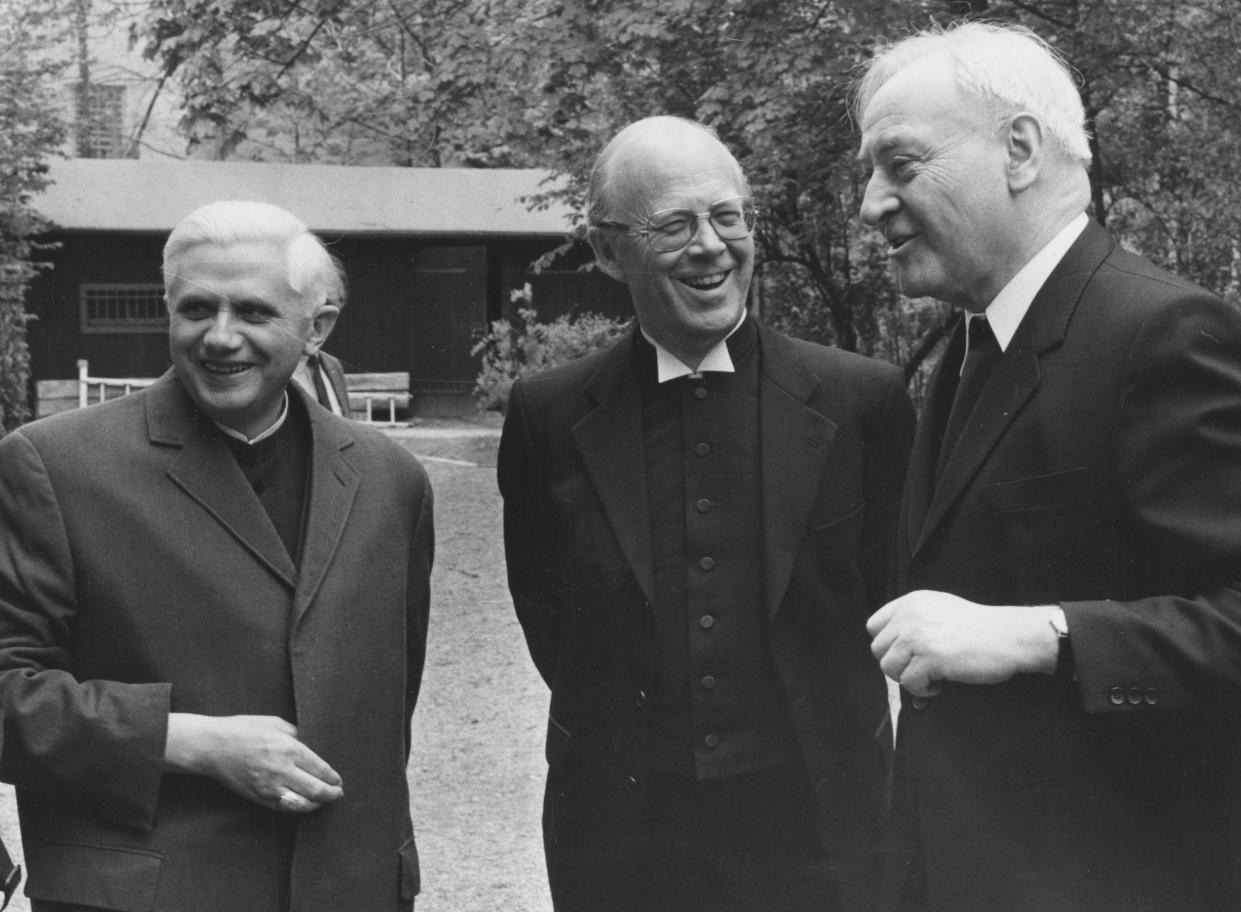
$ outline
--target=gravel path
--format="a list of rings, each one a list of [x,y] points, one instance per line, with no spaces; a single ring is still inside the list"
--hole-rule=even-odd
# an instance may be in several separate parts
[[[448,428],[402,431],[392,435],[423,458],[435,490],[437,545],[427,662],[415,724],[413,753],[409,768],[414,823],[418,836],[423,882],[417,912],[546,912],[549,908],[539,824],[544,763],[542,755],[547,692],[528,658],[506,589],[501,536],[501,506],[494,479],[496,437],[486,421],[458,436]],[[0,833],[15,856],[21,856],[12,787],[0,786]],[[23,890],[8,907],[15,912],[30,912]]]

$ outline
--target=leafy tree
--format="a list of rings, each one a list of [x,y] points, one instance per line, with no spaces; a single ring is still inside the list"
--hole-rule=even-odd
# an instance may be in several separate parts
[[[38,261],[39,246],[33,239],[48,227],[30,206],[31,197],[46,185],[47,160],[64,140],[65,128],[58,116],[53,90],[60,65],[45,54],[54,42],[56,17],[43,8],[29,7],[20,0],[0,0],[0,434],[13,429],[29,417],[28,396],[30,369],[26,330],[25,294],[31,280],[45,264]]]

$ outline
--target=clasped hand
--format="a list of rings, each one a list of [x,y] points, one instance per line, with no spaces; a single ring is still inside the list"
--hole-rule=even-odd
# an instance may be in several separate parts
[[[975,603],[948,593],[921,589],[889,602],[870,617],[866,626],[872,638],[871,651],[879,661],[882,671],[914,696],[929,697],[938,694],[944,681],[983,685],[1000,683],[1021,672],[1054,672],[1059,645],[1054,630],[1048,622],[1051,606],[994,606]]]
[[[171,713],[165,757],[166,766],[172,770],[210,776],[241,796],[274,809],[296,813],[307,813],[341,797],[343,793],[341,777],[323,760],[298,739],[296,726],[276,716],[242,715],[221,717],[178,713]]]

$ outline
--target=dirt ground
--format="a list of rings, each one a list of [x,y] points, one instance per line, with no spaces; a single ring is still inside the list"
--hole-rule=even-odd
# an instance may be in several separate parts
[[[432,582],[432,611],[426,668],[415,723],[414,747],[408,771],[422,870],[422,892],[416,903],[417,912],[547,912],[551,907],[547,890],[539,823],[544,770],[543,745],[547,693],[526,653],[505,584],[501,532],[501,506],[494,475],[497,422],[488,415],[462,430],[456,423],[420,422],[420,426],[392,434],[423,459],[435,489],[437,550]],[[15,856],[21,853],[12,788],[0,785],[0,833]],[[30,912],[23,889],[8,908],[16,912]]]

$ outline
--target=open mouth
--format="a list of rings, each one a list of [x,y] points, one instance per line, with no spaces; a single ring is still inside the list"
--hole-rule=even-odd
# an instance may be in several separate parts
[[[210,373],[223,376],[233,375],[241,373],[249,369],[251,365],[247,363],[221,362],[205,361],[201,364],[205,370]]]
[[[906,246],[915,236],[911,235],[897,234],[899,235],[892,235],[888,237],[889,247],[889,253],[894,254],[898,252]]]
[[[728,270],[720,273],[702,276],[691,276],[678,278],[679,281],[688,286],[697,290],[709,291],[720,287],[724,284],[730,274]]]

